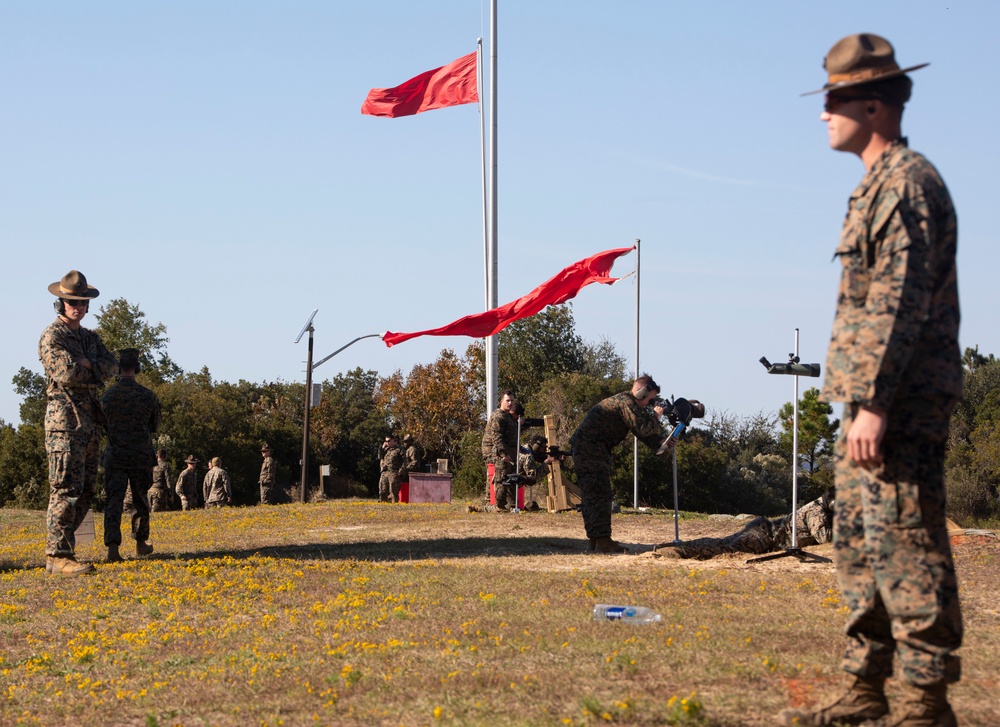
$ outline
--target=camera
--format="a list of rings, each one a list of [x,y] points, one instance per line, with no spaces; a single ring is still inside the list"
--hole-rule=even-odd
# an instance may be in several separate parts
[[[682,423],[686,428],[694,418],[703,418],[705,414],[705,407],[699,400],[688,400],[684,398],[678,398],[671,401],[657,397],[653,402],[653,406],[662,408],[665,416],[673,428]]]

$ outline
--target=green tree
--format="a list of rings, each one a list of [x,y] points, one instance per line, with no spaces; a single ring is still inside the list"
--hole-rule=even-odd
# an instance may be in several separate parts
[[[44,441],[44,429],[42,424],[22,423],[17,429],[0,421],[0,506],[30,509],[44,509],[47,505],[49,492],[47,464]]]
[[[819,400],[820,390],[811,386],[800,399],[798,423],[799,425],[798,450],[800,465],[808,475],[816,472],[830,459],[840,423],[838,419],[829,419],[834,410],[830,404]],[[794,428],[794,407],[792,402],[786,402],[779,410],[778,417],[782,430],[779,441],[782,449],[790,457],[792,451]]]
[[[478,399],[479,381],[474,352],[460,359],[451,349],[444,349],[433,364],[414,366],[405,378],[397,371],[391,376],[380,380],[375,399],[377,405],[385,412],[387,421],[397,434],[412,433],[423,449],[426,459],[446,458],[457,468],[460,457],[462,436],[467,432],[477,431],[481,434],[485,424],[484,407],[475,407],[469,404]]]
[[[992,354],[987,357],[979,354],[977,349],[966,349],[963,397],[959,402],[951,419],[946,464],[949,516],[965,524],[971,521],[983,521],[988,518],[1000,518],[1000,392],[1000,363]]]
[[[378,447],[389,427],[384,410],[376,406],[376,395],[379,379],[376,371],[355,369],[324,382],[321,404],[313,409],[311,416],[311,430],[317,446],[319,461],[330,464],[333,471],[332,491],[336,494],[376,493],[379,474]]]
[[[531,400],[545,379],[560,374],[582,371],[585,361],[585,347],[581,338],[576,334],[571,305],[567,303],[559,306],[550,306],[533,316],[513,322],[498,334],[498,390],[512,389],[522,402]]]
[[[23,398],[19,410],[20,418],[22,423],[36,425],[43,425],[47,403],[46,382],[44,377],[21,366],[18,372],[13,378],[14,389],[17,394]]]
[[[97,330],[108,349],[115,352],[123,348],[138,348],[141,353],[140,361],[147,378],[156,382],[172,380],[183,371],[171,360],[165,348],[169,340],[166,335],[166,326],[162,323],[151,325],[145,321],[146,316],[137,305],[129,304],[125,298],[118,298],[110,301],[102,307],[96,317],[98,323]]]

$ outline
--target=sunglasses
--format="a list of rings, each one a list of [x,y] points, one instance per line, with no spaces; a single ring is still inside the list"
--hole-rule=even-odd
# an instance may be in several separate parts
[[[868,101],[873,100],[873,97],[851,96],[840,96],[827,94],[824,105],[824,111],[828,113],[833,113],[836,109],[845,104],[855,101]]]
[[[63,299],[63,302],[67,305],[77,308],[89,306],[89,300],[77,300]]]

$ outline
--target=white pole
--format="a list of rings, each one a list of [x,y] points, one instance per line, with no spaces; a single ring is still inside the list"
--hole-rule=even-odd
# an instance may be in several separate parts
[[[482,67],[483,55],[483,40],[480,36],[477,40],[477,79],[478,103],[480,122],[482,194],[482,211],[484,255],[484,310],[490,309],[489,228],[488,197],[486,149],[486,140],[483,85],[483,71]]]
[[[636,238],[635,245],[636,249],[635,268],[635,295],[634,306],[635,312],[634,316],[635,322],[634,338],[635,356],[635,369],[634,378],[638,378],[640,371],[639,331],[640,323],[640,240]],[[639,456],[638,452],[639,440],[634,436],[634,508],[638,509],[639,481]]]
[[[489,222],[490,232],[488,263],[490,279],[489,299],[487,309],[497,308],[498,304],[498,276],[497,161],[497,0],[491,0],[491,36],[490,93],[490,217]],[[487,409],[487,420],[492,413],[497,402],[498,377],[497,373],[498,363],[497,335],[487,337],[485,346],[487,378],[486,387]]]
[[[793,376],[794,383],[793,406],[793,459],[792,464],[793,470],[792,489],[791,548],[797,548],[797,493],[798,471],[798,439],[799,429],[798,425],[799,413],[799,376]],[[799,352],[799,329],[796,327],[794,337],[794,354],[795,362],[798,362]]]

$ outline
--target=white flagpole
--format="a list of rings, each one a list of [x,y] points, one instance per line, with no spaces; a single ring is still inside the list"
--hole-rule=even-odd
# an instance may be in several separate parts
[[[482,63],[483,59],[483,40],[480,36],[477,40],[477,90],[480,121],[481,153],[483,239],[484,249],[484,310],[490,310],[489,227],[489,218],[487,194],[488,190],[487,181],[486,140],[485,124]]]
[[[497,0],[491,0],[491,26],[490,103],[490,200],[488,262],[490,277],[489,302],[488,309],[496,308],[498,304],[498,259],[497,176]],[[497,403],[497,376],[498,360],[497,335],[487,337],[485,347],[487,380],[486,384],[487,418],[491,415]]]
[[[635,373],[633,378],[638,378],[640,371],[639,331],[640,319],[640,240],[636,238],[635,245],[636,249],[635,268],[635,330],[634,334],[635,356]],[[639,482],[639,468],[638,439],[634,436],[634,508],[638,508]]]

